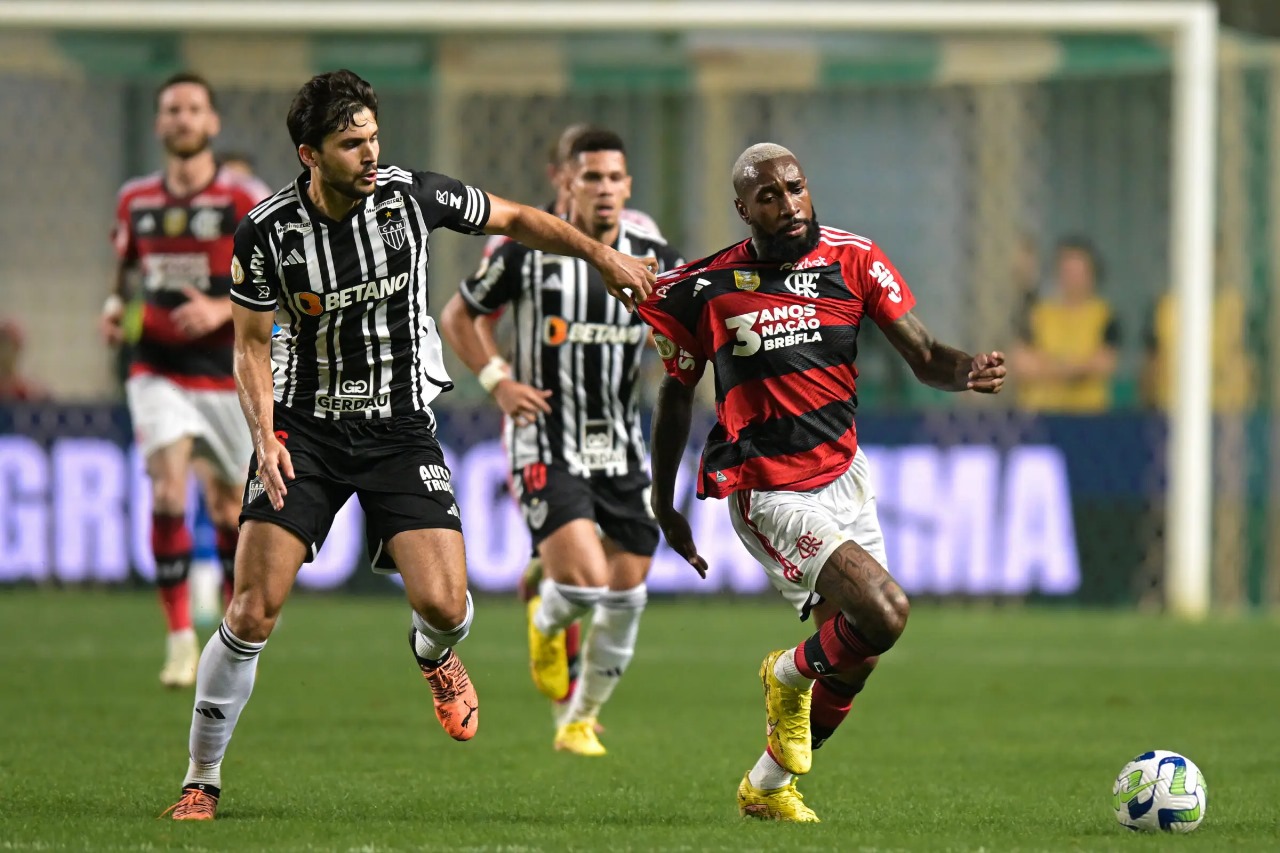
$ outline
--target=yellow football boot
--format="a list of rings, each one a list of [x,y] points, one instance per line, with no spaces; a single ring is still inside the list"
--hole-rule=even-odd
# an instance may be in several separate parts
[[[750,785],[748,773],[743,778],[738,788],[737,799],[740,816],[760,819],[796,822],[820,822],[818,816],[802,802],[803,798],[796,788],[795,779],[788,785],[781,788],[770,790],[762,790]]]
[[[811,725],[810,721],[811,689],[799,690],[783,684],[775,675],[775,664],[784,651],[771,652],[764,660],[759,672],[764,688],[766,711],[766,730],[768,746],[773,758],[782,768],[795,775],[802,775],[810,772],[812,759]]]
[[[591,719],[586,719],[565,724],[558,729],[554,742],[555,751],[563,751],[583,756],[592,757],[602,756],[606,754],[606,750],[599,740],[596,732],[595,721]]]
[[[560,701],[569,694],[569,674],[564,630],[549,637],[537,629],[533,618],[541,603],[541,596],[534,596],[527,604],[530,665],[532,680],[539,691],[553,701]]]

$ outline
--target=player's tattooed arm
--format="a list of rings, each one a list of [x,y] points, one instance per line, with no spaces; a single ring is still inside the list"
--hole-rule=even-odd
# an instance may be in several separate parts
[[[687,519],[675,507],[675,485],[677,475],[690,434],[695,388],[669,376],[664,378],[660,386],[651,429],[652,483],[650,501],[652,510],[670,547],[694,567],[702,577],[706,576],[707,564],[697,551]]]
[[[1000,393],[1006,374],[1004,353],[996,351],[972,355],[937,341],[918,318],[909,312],[902,317],[882,327],[882,331],[912,369],[914,374],[922,383],[941,390],[952,391],[972,390],[979,393]]]

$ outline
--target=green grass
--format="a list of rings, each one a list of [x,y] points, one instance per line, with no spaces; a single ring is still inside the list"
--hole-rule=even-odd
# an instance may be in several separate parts
[[[480,733],[471,744],[454,744],[439,730],[405,644],[407,609],[395,600],[300,597],[291,603],[262,660],[255,692],[226,759],[221,817],[211,826],[155,820],[176,796],[185,766],[191,695],[159,689],[160,618],[148,594],[7,592],[0,602],[0,849],[544,850],[1156,850],[1274,850],[1280,847],[1276,746],[1280,707],[1280,624],[1264,620],[1220,621],[1194,626],[1149,616],[1052,610],[917,608],[902,644],[887,656],[843,729],[819,752],[801,788],[824,821],[820,826],[745,823],[735,815],[735,785],[763,746],[763,714],[755,672],[762,654],[805,635],[781,602],[687,600],[650,605],[636,661],[605,714],[607,757],[595,761],[552,753],[549,712],[527,680],[522,615],[513,601],[482,599],[472,636],[461,649],[482,698]],[[1151,747],[1183,751],[1201,766],[1212,787],[1206,823],[1190,837],[1140,836],[1121,829],[1109,809],[1111,781],[1128,758]]]

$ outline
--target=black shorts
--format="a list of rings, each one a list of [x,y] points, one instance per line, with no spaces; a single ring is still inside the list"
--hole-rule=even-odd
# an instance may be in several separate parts
[[[252,458],[239,521],[253,519],[274,523],[297,535],[308,547],[307,563],[319,552],[335,516],[353,493],[357,495],[365,515],[366,539],[374,570],[396,571],[384,544],[396,534],[414,529],[461,529],[459,510],[451,488],[451,478],[434,431],[434,421],[428,412],[374,420],[325,420],[292,411],[278,404],[274,407],[274,431],[291,455],[295,478],[286,482],[287,492],[282,510],[274,510],[257,475],[257,458]]]
[[[537,463],[516,471],[512,479],[513,487],[532,537],[535,550],[551,533],[574,519],[587,519],[597,524],[606,536],[627,552],[644,556],[653,556],[659,542],[659,529],[649,507],[649,477],[642,472],[621,476],[601,476],[583,477],[572,474],[564,467]]]

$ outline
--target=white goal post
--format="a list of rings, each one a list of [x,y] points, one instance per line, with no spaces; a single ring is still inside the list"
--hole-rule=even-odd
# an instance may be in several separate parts
[[[1137,33],[1169,38],[1172,45],[1173,141],[1171,192],[1170,270],[1183,351],[1192,354],[1179,363],[1169,438],[1169,482],[1165,543],[1168,604],[1173,612],[1192,619],[1205,615],[1210,603],[1211,446],[1210,373],[1212,290],[1214,233],[1217,48],[1217,9],[1209,0],[1178,2],[810,2],[647,2],[428,2],[300,0],[209,0],[197,3],[154,0],[0,0],[0,30],[31,29],[117,31],[269,31],[293,33],[486,33],[626,31],[635,32],[740,31],[766,32],[843,31],[1011,33],[1024,32]]]

